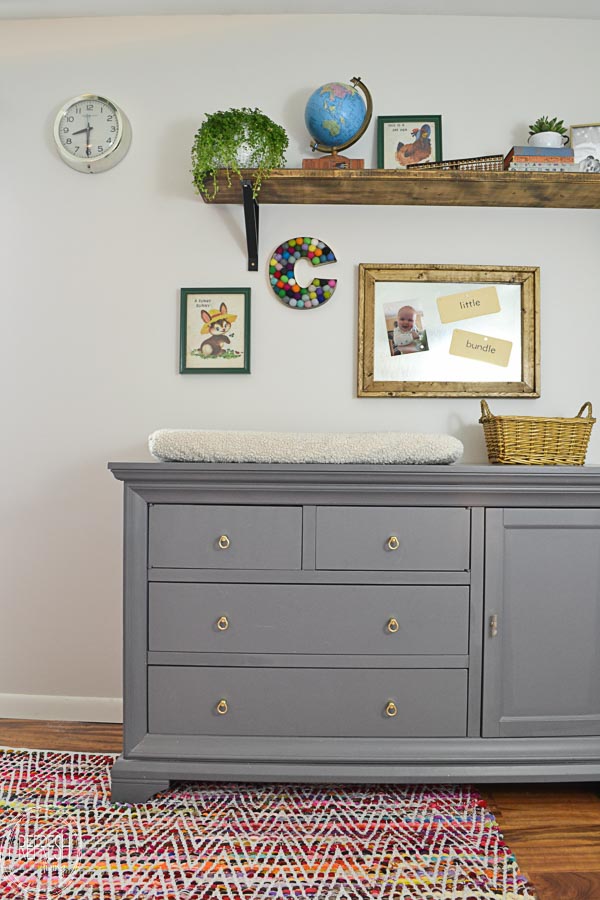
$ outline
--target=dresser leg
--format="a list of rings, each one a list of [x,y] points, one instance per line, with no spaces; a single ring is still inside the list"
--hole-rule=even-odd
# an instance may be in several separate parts
[[[148,801],[157,793],[168,790],[170,786],[170,781],[126,780],[111,778],[111,801],[114,803],[144,803]]]

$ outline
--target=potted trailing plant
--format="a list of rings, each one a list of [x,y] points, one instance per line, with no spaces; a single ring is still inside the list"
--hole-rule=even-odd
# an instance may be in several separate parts
[[[243,108],[233,109],[207,114],[206,120],[200,127],[195,137],[192,149],[192,171],[194,183],[198,191],[209,200],[214,199],[218,190],[217,169],[226,169],[228,184],[231,184],[231,173],[241,176],[242,168],[255,169],[252,179],[254,197],[258,194],[262,182],[269,174],[272,169],[282,167],[285,163],[285,152],[289,142],[285,130],[257,109]]]
[[[564,121],[543,116],[539,118],[529,126],[529,137],[528,144],[540,147],[561,147],[568,143],[567,129],[564,125]]]

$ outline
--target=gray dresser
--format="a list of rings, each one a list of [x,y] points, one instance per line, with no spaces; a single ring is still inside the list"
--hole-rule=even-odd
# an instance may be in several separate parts
[[[109,468],[125,487],[124,609],[124,750],[112,769],[112,797],[118,801],[143,801],[175,779],[311,782],[444,782],[600,780],[600,468],[112,463]]]

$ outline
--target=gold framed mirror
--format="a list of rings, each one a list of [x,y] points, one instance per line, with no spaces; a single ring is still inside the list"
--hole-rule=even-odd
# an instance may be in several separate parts
[[[540,396],[539,289],[539,267],[387,264],[363,264],[359,266],[358,397],[493,397],[534,398]]]

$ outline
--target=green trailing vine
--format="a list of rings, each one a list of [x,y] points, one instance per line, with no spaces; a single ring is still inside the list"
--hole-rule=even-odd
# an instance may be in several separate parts
[[[192,169],[193,181],[198,191],[209,200],[214,199],[218,190],[217,171],[222,168],[226,170],[228,185],[231,185],[231,172],[241,177],[241,171],[238,159],[238,150],[242,148],[250,153],[247,167],[255,170],[252,179],[254,197],[258,194],[263,180],[268,177],[272,169],[282,167],[285,163],[285,152],[289,143],[286,131],[257,109],[241,108],[207,114],[206,120],[196,133],[192,149]]]
[[[563,136],[568,132],[564,125],[564,121],[556,118],[551,119],[543,116],[539,118],[529,126],[529,136],[543,132],[555,132]]]

